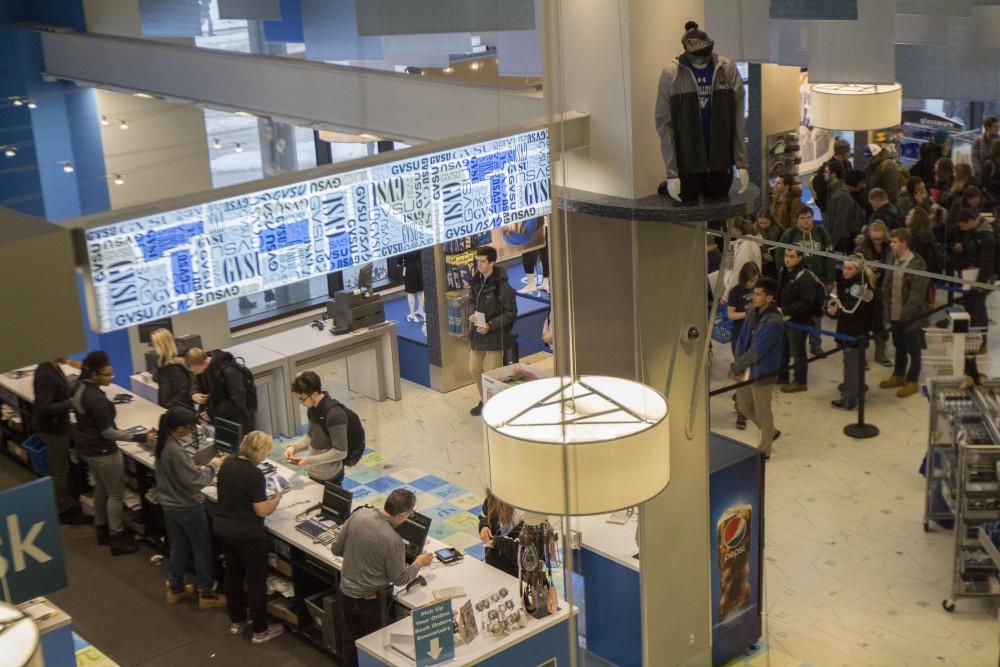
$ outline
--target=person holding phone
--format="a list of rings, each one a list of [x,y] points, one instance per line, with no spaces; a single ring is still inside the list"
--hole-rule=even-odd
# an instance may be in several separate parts
[[[506,271],[503,267],[496,266],[497,251],[489,245],[477,248],[475,258],[475,273],[470,281],[470,299],[474,312],[468,317],[472,327],[469,335],[470,345],[469,371],[481,399],[469,412],[474,416],[479,416],[482,410],[483,398],[481,375],[485,372],[502,366],[504,354],[512,339],[512,328],[517,317],[516,295],[509,283]]]
[[[73,394],[72,407],[75,417],[74,440],[78,454],[88,466],[94,481],[93,500],[98,545],[109,545],[112,556],[131,554],[139,550],[135,543],[125,531],[123,519],[124,487],[124,463],[117,442],[155,442],[156,431],[134,432],[119,429],[115,423],[116,407],[101,389],[111,384],[115,376],[108,354],[100,349],[87,354],[82,363],[80,381]]]
[[[479,519],[479,536],[486,549],[485,562],[490,565],[515,577],[519,576],[517,557],[517,538],[523,523],[523,518],[515,508],[499,499],[487,488]]]
[[[230,634],[241,635],[247,626],[247,607],[253,628],[252,643],[257,646],[283,634],[284,626],[268,624],[266,609],[267,593],[266,589],[268,541],[263,520],[278,508],[282,493],[267,497],[265,476],[257,465],[266,460],[274,445],[272,437],[258,430],[245,435],[240,445],[239,456],[227,458],[219,469],[217,485],[218,495],[217,511],[214,521],[214,531],[220,540],[226,561],[225,590],[231,623]]]

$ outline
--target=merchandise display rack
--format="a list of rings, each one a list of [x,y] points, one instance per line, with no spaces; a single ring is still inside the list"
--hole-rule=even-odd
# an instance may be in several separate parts
[[[987,382],[983,386],[964,389],[959,379],[933,379],[929,382],[930,422],[927,464],[924,527],[928,531],[931,521],[954,521],[955,543],[954,571],[951,597],[942,602],[943,609],[952,612],[958,599],[972,597],[1000,598],[999,556],[994,540],[1000,533],[1000,432],[997,425],[1000,418],[1000,381]],[[945,503],[935,503],[939,493]]]

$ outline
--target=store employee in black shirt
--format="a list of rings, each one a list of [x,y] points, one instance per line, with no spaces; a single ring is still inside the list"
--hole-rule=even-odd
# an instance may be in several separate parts
[[[125,532],[123,521],[124,469],[122,457],[116,441],[129,441],[136,442],[155,441],[156,430],[138,434],[120,430],[115,425],[116,408],[100,388],[111,384],[115,374],[106,352],[98,350],[89,353],[83,361],[80,381],[73,395],[72,404],[76,419],[74,434],[77,452],[90,468],[94,481],[94,510],[98,544],[110,546],[112,556],[134,553],[138,548]]]
[[[254,431],[243,437],[238,457],[230,457],[222,465],[218,473],[218,502],[213,531],[219,537],[226,560],[225,590],[231,622],[230,634],[241,635],[247,625],[247,606],[253,629],[252,644],[261,644],[282,634],[283,625],[268,625],[266,611],[266,591],[268,539],[263,520],[276,510],[280,502],[281,494],[268,498],[266,494],[266,479],[257,465],[267,458],[274,445],[272,437],[260,431]]]
[[[34,372],[33,383],[35,406],[32,426],[44,444],[49,472],[53,480],[57,508],[60,524],[78,525],[86,522],[86,518],[79,510],[79,506],[71,498],[68,486],[70,435],[70,413],[72,406],[72,392],[70,384],[60,365],[68,363],[80,368],[79,362],[67,362],[64,358],[40,363]]]

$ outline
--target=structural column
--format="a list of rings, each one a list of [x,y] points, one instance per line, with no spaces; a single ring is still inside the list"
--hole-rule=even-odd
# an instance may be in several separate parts
[[[665,176],[653,117],[660,69],[682,51],[680,40],[686,20],[703,21],[703,0],[547,0],[544,15],[545,91],[549,112],[579,111],[590,115],[589,148],[566,154],[552,166],[558,199],[551,240],[553,300],[557,368],[563,373],[598,373],[637,379],[665,393],[670,413],[671,481],[663,493],[640,506],[642,659],[644,665],[711,664],[710,575],[708,476],[708,389],[704,360],[706,350],[705,221],[751,211],[756,191],[723,205],[680,207],[654,193]]]

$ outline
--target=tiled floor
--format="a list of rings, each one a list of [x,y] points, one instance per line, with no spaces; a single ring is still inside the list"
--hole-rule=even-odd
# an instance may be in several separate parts
[[[831,408],[841,376],[841,359],[837,356],[811,365],[809,392],[793,395],[776,394],[774,409],[782,434],[768,467],[766,509],[765,634],[757,651],[732,664],[837,666],[856,665],[997,665],[998,623],[995,606],[976,600],[960,600],[955,614],[944,613],[940,602],[950,595],[953,534],[939,528],[925,534],[922,525],[924,482],[917,472],[927,441],[927,400],[919,395],[902,400],[876,386],[889,372],[874,364],[867,378],[872,389],[867,420],[882,429],[879,438],[859,442],[843,436],[842,429],[856,415]],[[467,413],[477,399],[472,386],[444,395],[411,383],[404,383],[404,401],[377,403],[348,393],[342,363],[317,368],[331,392],[346,399],[365,420],[369,445],[377,453],[366,458],[367,469],[354,468],[350,478],[377,498],[390,486],[386,475],[419,491],[420,509],[448,519],[435,522],[435,531],[447,542],[476,554],[474,512],[485,482],[481,422]],[[713,430],[754,443],[756,430],[736,431],[730,393],[711,399]],[[710,375],[713,388],[724,386],[728,350],[716,344]],[[1000,349],[985,362],[990,375],[1000,374]],[[447,479],[456,489],[423,487]],[[420,483],[426,474],[439,478]]]

